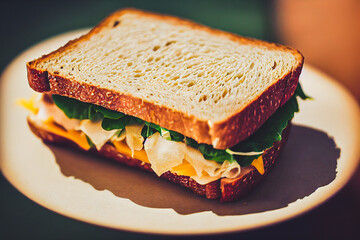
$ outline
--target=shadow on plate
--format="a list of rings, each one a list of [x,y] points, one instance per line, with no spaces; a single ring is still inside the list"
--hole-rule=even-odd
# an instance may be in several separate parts
[[[268,211],[285,207],[289,204],[310,195],[318,188],[329,184],[335,179],[337,162],[340,152],[335,143],[326,133],[307,127],[293,125],[289,139],[284,151],[273,168],[254,191],[240,201],[232,203],[223,203],[213,200],[209,200],[194,194],[190,191],[165,180],[154,177],[153,174],[123,166],[117,162],[105,161],[99,157],[86,153],[68,150],[62,147],[54,146],[49,146],[54,153],[57,162],[63,175],[74,177],[92,185],[97,190],[110,190],[116,197],[127,198],[139,205],[152,208],[171,208],[180,214],[189,214],[206,211],[211,211],[218,215],[240,215]]]

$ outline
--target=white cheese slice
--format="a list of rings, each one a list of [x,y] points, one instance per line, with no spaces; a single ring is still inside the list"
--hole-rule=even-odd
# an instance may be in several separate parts
[[[200,151],[189,146],[187,146],[187,150],[185,158],[187,162],[189,162],[194,168],[197,174],[189,176],[200,184],[205,184],[223,177],[233,178],[237,177],[240,173],[240,165],[236,162],[231,163],[227,160],[220,164],[214,161],[205,159]]]
[[[227,160],[223,162],[220,169],[219,169],[217,174],[218,174],[222,177],[230,178],[234,178],[238,176],[240,174],[241,168],[240,170],[240,165],[235,161],[231,163]]]
[[[198,176],[199,176],[203,175],[203,171],[207,172],[210,176],[214,176],[215,174],[216,169],[220,168],[220,164],[214,161],[210,161],[205,159],[200,151],[192,147],[188,146],[186,148],[186,155],[185,157],[188,162],[193,166]]]
[[[129,147],[130,148],[132,153],[132,157],[134,157],[134,151],[136,150],[138,151],[142,149],[143,147],[144,138],[143,138],[141,134],[143,126],[143,124],[141,125],[129,125],[125,126],[126,142]]]
[[[67,130],[78,130],[80,125],[81,120],[75,119],[70,119],[66,116],[62,110],[58,108],[55,104],[51,104],[41,100],[38,104],[39,110],[36,115],[37,118],[42,121],[46,121],[51,117],[52,117],[54,121],[62,126]]]
[[[103,145],[110,139],[114,136],[119,133],[117,129],[108,131],[103,129],[101,126],[101,121],[94,122],[89,120],[82,120],[79,129],[85,133],[91,140],[99,151]]]
[[[120,135],[118,134],[113,136],[111,140],[111,142],[115,141],[119,141],[119,142],[124,140],[126,137],[126,131],[121,129],[120,129],[117,131],[121,134]]]
[[[156,133],[146,139],[144,146],[144,148],[147,154],[149,162],[151,163],[151,166],[155,173],[159,176],[166,172],[170,170],[174,167],[182,164],[183,160],[185,156],[186,148],[185,144],[164,139],[157,131]]]
[[[182,142],[175,142],[164,139],[159,133],[156,133],[149,137],[145,142],[145,150],[152,168],[157,175],[160,175],[168,171],[171,171],[177,173],[174,168],[182,164],[186,160],[195,170],[196,174],[188,175],[200,184],[205,184],[220,178],[225,177],[233,178],[238,176],[240,172],[240,165],[236,162],[231,163],[228,161],[224,161],[224,163],[220,164],[214,161],[205,159],[200,151],[187,145]]]
[[[169,136],[164,132],[163,136],[158,132],[147,138],[146,142],[140,134],[144,125],[134,124],[126,126],[119,136],[120,130],[105,131],[101,126],[101,121],[93,122],[89,120],[85,120],[69,119],[56,105],[40,100],[37,106],[39,109],[35,117],[39,120],[45,122],[52,118],[57,123],[61,125],[67,130],[80,130],[88,136],[99,151],[107,141],[125,141],[131,151],[134,158],[134,151],[139,151],[144,148],[148,159],[154,172],[159,176],[168,171],[175,173],[178,171],[173,168],[177,167],[180,175],[184,174],[184,169],[185,163],[190,164],[195,171],[189,171],[185,174],[201,184],[206,184],[223,177],[230,178],[236,178],[240,173],[240,167],[238,163],[226,161],[222,164],[217,163],[216,161],[206,160],[200,151],[181,142],[166,140]]]

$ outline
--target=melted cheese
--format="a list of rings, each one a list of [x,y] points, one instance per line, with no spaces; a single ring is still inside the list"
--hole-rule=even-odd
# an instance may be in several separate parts
[[[100,150],[102,146],[119,132],[119,130],[113,130],[109,131],[105,130],[101,127],[101,121],[95,122],[88,120],[82,120],[79,129],[81,130],[89,137],[94,144],[98,150]]]
[[[89,150],[90,146],[86,138],[85,134],[79,131],[73,130],[66,131],[66,130],[62,128],[55,124],[51,117],[46,121],[41,122],[39,127],[44,130],[53,133],[57,135],[71,140],[85,150]],[[39,125],[39,122],[35,124]]]
[[[189,146],[187,146],[186,151],[186,160],[194,167],[197,174],[199,176],[203,175],[203,171],[204,172],[208,173],[208,175],[212,176],[220,174],[218,170],[221,168],[221,165],[215,161],[210,161],[205,159],[202,153],[196,149]]]
[[[180,165],[185,157],[185,153],[186,147],[184,143],[175,142],[164,139],[157,131],[156,133],[147,138],[144,145],[145,150],[152,167],[152,168],[157,175],[160,176],[164,173],[170,170],[174,167]]]
[[[137,159],[145,163],[150,163],[155,173],[159,175],[170,170],[170,171],[179,175],[188,176],[192,178],[200,184],[205,184],[222,177],[235,178],[240,172],[240,167],[236,162],[232,163],[226,161],[222,164],[212,161],[204,159],[203,155],[197,150],[180,142],[169,141],[158,133],[156,133],[148,138],[144,145],[143,143],[144,139],[141,135],[142,126],[138,125],[133,125],[127,126],[120,136],[117,136],[119,130],[115,130],[109,131],[103,130],[99,122],[94,123],[89,120],[82,120],[68,119],[63,112],[52,104],[42,103],[36,103],[36,96],[28,100],[19,100],[18,104],[30,110],[35,121],[41,122],[41,128],[55,134],[71,140],[87,151],[90,147],[86,137],[85,132],[93,142],[99,150],[108,140],[112,142],[118,152]],[[260,174],[264,174],[264,168],[262,156],[261,156],[250,164],[255,167]],[[84,131],[82,132],[74,129],[66,130],[60,127],[56,124],[59,120],[68,121],[66,125]],[[57,115],[49,117],[50,114]],[[60,110],[61,114],[58,114]]]
[[[200,184],[205,184],[223,177],[234,178],[238,176],[240,172],[240,165],[236,162],[225,161],[221,164],[214,161],[204,159],[203,154],[198,150],[189,146],[182,142],[177,142],[166,140],[158,132],[146,139],[144,147],[154,172],[159,176],[165,172],[170,171],[179,175],[183,175],[191,177]]]
[[[121,132],[119,136],[116,135],[112,137],[114,138],[111,139],[111,142],[116,141],[123,141],[126,137],[126,133],[123,129],[123,131],[120,130]]]
[[[134,151],[132,154],[132,151],[127,144],[123,141],[112,141],[113,144],[117,150],[119,152],[125,155],[130,156],[133,154],[133,158],[135,158],[141,161],[146,163],[150,163],[146,154],[145,150],[143,149],[139,151]]]
[[[37,114],[37,113],[39,109],[36,103],[39,101],[37,99],[38,97],[39,96],[34,94],[29,100],[23,99],[19,99],[15,102],[19,105],[27,109],[33,113],[33,114]]]
[[[125,131],[126,137],[125,139],[127,144],[131,150],[131,156],[134,157],[134,153],[136,149],[138,151],[140,150],[144,147],[143,146],[144,139],[141,134],[143,126],[145,125],[141,124],[143,125],[132,124],[134,125],[129,125],[125,126]]]
[[[171,172],[175,173],[179,175],[187,176],[191,177],[192,176],[196,176],[197,174],[194,168],[190,163],[185,160],[184,160],[182,164],[176,166],[171,169]],[[124,141],[115,141],[111,142],[113,143],[118,152],[119,152],[125,155],[130,156],[132,153],[131,149],[128,146]],[[134,158],[135,158],[146,163],[150,163],[148,159],[147,155],[144,149],[143,149],[139,151],[134,151]]]
[[[52,120],[57,123],[63,127],[67,130],[79,130],[80,123],[81,121],[77,119],[70,119],[66,116],[62,110],[58,108],[55,104],[52,104],[45,101],[37,101],[39,102],[35,103],[38,108],[36,115],[38,119],[43,121],[47,121],[50,117],[54,119]]]
[[[178,175],[189,176],[189,177],[198,175],[197,174],[197,172],[196,172],[194,167],[188,162],[185,159],[182,164],[179,165],[172,168],[171,171],[172,172],[177,174]]]
[[[44,123],[43,129],[58,135],[69,139],[75,142],[81,147],[86,150],[91,149],[86,139],[85,135],[78,131],[70,130],[71,131],[66,131],[58,126],[53,122],[51,118]],[[199,178],[196,170],[188,161],[184,160],[183,163],[176,166],[171,169],[171,172],[175,173],[179,175],[188,176],[193,178],[199,182],[205,182],[215,180],[211,177],[205,172],[201,171],[203,176]],[[123,141],[112,141],[117,151],[125,155],[130,156],[133,154],[133,158],[135,158],[141,161],[146,163],[150,163],[148,159],[147,155],[144,149],[137,151],[132,152],[128,145]],[[252,165],[258,170],[260,174],[264,174],[264,170],[262,157],[260,156],[259,158],[253,161]]]

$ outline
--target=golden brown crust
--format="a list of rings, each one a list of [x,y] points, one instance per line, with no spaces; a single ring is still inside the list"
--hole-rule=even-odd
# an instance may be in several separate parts
[[[178,175],[169,171],[160,176],[162,178],[167,179],[182,186],[190,189],[195,193],[204,196],[209,199],[218,199],[223,202],[236,201],[244,196],[255,187],[268,172],[279,156],[286,143],[290,128],[290,122],[289,124],[282,133],[282,140],[275,143],[273,147],[265,151],[263,155],[264,167],[265,172],[263,176],[252,166],[241,168],[241,173],[239,177],[235,179],[220,179],[204,185],[199,184],[194,180],[187,176]],[[106,144],[98,151],[95,149],[88,150],[97,154],[117,161],[132,167],[138,168],[152,173],[151,165],[118,152],[115,147],[110,144]],[[62,144],[74,147],[82,150],[84,150],[70,140],[45,130],[40,127],[28,118],[28,124],[33,133],[42,139],[46,143]]]
[[[294,94],[303,63],[303,56],[297,50],[284,46],[244,37],[211,28],[186,20],[171,16],[155,14],[143,11],[132,9],[125,9],[116,12],[104,20],[87,34],[70,42],[57,50],[34,61],[27,63],[28,77],[29,84],[35,91],[42,92],[48,92],[52,94],[59,94],[95,104],[130,115],[135,116],[146,121],[154,123],[163,127],[180,133],[195,140],[200,143],[210,144],[219,149],[226,149],[245,139],[258,129],[276,110],[279,107],[287,101]],[[107,27],[111,27],[118,18],[122,15],[129,12],[138,14],[140,16],[161,19],[175,24],[191,26],[191,28],[198,29],[209,32],[216,35],[222,35],[236,42],[243,44],[249,44],[260,45],[270,49],[281,49],[284,51],[292,52],[297,59],[299,64],[289,73],[277,81],[250,103],[233,116],[219,122],[212,123],[203,119],[199,119],[194,116],[166,107],[157,105],[129,95],[77,82],[73,80],[64,78],[53,73],[49,73],[45,70],[36,68],[37,62],[42,61],[76,45],[79,41],[84,41],[102,29]]]

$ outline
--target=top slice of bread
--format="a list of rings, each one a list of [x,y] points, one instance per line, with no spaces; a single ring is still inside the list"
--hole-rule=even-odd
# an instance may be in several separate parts
[[[175,17],[155,14],[133,9],[124,9],[111,15],[85,35],[72,41],[55,51],[27,64],[29,85],[36,91],[63,95],[99,105],[131,115],[181,133],[201,143],[212,144],[215,148],[224,149],[234,145],[254,132],[283,104],[294,94],[303,63],[303,57],[298,51],[288,47],[243,37],[211,28]]]

